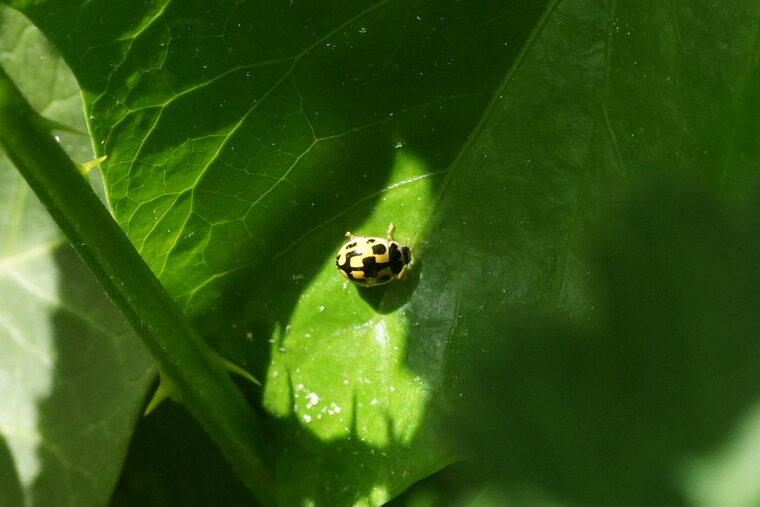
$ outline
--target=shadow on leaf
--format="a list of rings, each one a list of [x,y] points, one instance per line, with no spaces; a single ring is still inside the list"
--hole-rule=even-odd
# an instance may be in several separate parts
[[[500,339],[483,347],[487,350],[474,356],[456,438],[476,459],[471,462],[471,473],[488,477],[506,490],[539,487],[554,499],[588,505],[686,505],[694,494],[684,482],[685,464],[724,445],[741,420],[760,399],[760,344],[760,315],[756,310],[760,297],[760,241],[757,236],[758,210],[739,212],[727,208],[717,197],[687,178],[663,178],[638,189],[597,231],[589,249],[598,305],[590,322],[582,323],[537,312],[527,316],[513,313],[502,317]]]

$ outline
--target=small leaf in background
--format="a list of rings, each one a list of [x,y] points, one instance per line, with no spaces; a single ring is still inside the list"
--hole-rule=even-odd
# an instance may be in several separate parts
[[[120,315],[116,312],[11,163],[3,156],[0,160],[0,478],[0,505],[105,505],[122,468],[128,442],[147,387],[153,376],[153,364]],[[79,89],[64,63],[38,30],[19,14],[0,7],[0,62],[21,86],[39,112],[60,122],[85,131]],[[88,137],[65,134],[61,141],[75,160],[86,161],[92,154]]]

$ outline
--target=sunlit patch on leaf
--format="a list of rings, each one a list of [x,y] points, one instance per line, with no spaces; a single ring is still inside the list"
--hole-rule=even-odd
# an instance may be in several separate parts
[[[746,472],[750,470],[756,470],[760,462],[760,405],[755,404],[743,417],[718,449],[690,461],[683,466],[682,484],[693,505],[700,506],[734,505],[748,506],[760,504],[760,485],[753,474]]]
[[[324,440],[356,436],[365,443],[382,448],[391,441],[408,443],[415,434],[431,390],[423,379],[409,370],[405,363],[406,340],[410,323],[402,306],[391,312],[383,312],[384,301],[393,301],[395,293],[402,293],[414,281],[408,278],[377,288],[357,288],[338,275],[331,255],[312,282],[303,292],[288,324],[272,341],[271,360],[266,383],[265,406],[279,417],[294,414],[301,424]],[[390,222],[396,223],[395,239],[407,243],[424,221],[432,203],[430,184],[433,176],[421,160],[403,148],[399,141],[389,182],[379,195],[367,221],[356,229],[356,234],[382,235]],[[350,210],[341,219],[350,220]],[[365,291],[375,297],[363,297]],[[337,236],[336,245],[342,240]]]

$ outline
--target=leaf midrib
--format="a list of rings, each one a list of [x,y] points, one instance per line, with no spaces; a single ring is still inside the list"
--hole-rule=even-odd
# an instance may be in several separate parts
[[[497,87],[488,103],[484,108],[476,124],[466,138],[463,144],[450,165],[444,180],[424,223],[410,241],[415,244],[418,238],[428,229],[432,219],[436,214],[459,168],[463,159],[484,127],[497,103],[521,66],[527,54],[534,44],[549,18],[561,0],[550,0],[544,11],[511,65]]]

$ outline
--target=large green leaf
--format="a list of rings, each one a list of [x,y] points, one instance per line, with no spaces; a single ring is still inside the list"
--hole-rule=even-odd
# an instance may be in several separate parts
[[[472,357],[480,376],[472,378],[459,416],[463,437],[480,459],[470,466],[512,495],[539,485],[554,498],[580,505],[656,505],[752,506],[760,500],[755,471],[760,458],[758,404],[760,397],[760,342],[760,314],[756,311],[760,295],[760,243],[756,232],[760,219],[760,193],[755,191],[753,206],[726,206],[712,189],[689,178],[664,174],[628,193],[623,203],[613,206],[605,220],[598,220],[586,257],[597,286],[595,313],[583,321],[545,312],[507,312],[501,317],[498,336],[484,344],[490,352]],[[537,504],[523,500],[520,505]]]
[[[509,7],[497,2],[475,9],[453,2],[383,2],[322,6],[221,2],[152,6],[100,2],[52,8],[48,2],[25,6],[25,11],[54,38],[77,75],[84,92],[96,146],[109,157],[104,179],[116,217],[165,285],[211,341],[266,379],[263,404],[280,422],[274,428],[284,503],[310,499],[326,504],[381,501],[451,460],[426,415],[443,380],[440,357],[445,343],[435,337],[423,372],[408,361],[405,338],[414,322],[400,309],[421,278],[422,258],[406,283],[366,295],[343,283],[331,263],[345,231],[382,234],[391,220],[398,224],[397,236],[415,247],[423,244],[417,236],[433,212],[438,186],[545,8],[545,2]]]
[[[116,312],[13,166],[4,156],[0,161],[0,439],[0,468],[2,505],[105,505],[121,470],[127,444],[147,386],[153,375],[152,362],[120,315]],[[19,14],[2,7],[0,14],[0,62],[18,81],[36,107],[47,116],[65,124],[84,129],[80,93],[72,75],[38,30]],[[91,146],[86,136],[67,134],[61,141],[74,158],[84,161],[91,157]]]
[[[474,248],[457,260],[465,275],[480,266],[485,274],[478,285],[461,282],[461,316],[451,345],[452,372],[467,370],[463,362],[474,362],[472,401],[459,411],[480,461],[478,470],[518,489],[544,488],[556,499],[587,505],[682,505],[688,500],[697,505],[757,505],[758,495],[754,478],[758,454],[757,316],[757,221],[733,216],[752,196],[760,167],[760,92],[758,66],[759,11],[755,2],[734,2],[731,9],[708,2],[647,5],[636,3],[563,2],[533,47],[537,57],[526,59],[456,173],[440,211],[447,220],[440,244],[463,241]],[[636,181],[671,174],[667,182],[641,192]],[[474,172],[491,176],[487,189],[471,181]],[[434,273],[450,272],[454,263],[436,259]],[[588,294],[589,278],[600,282],[600,294]],[[623,194],[630,202],[622,211],[611,205]],[[607,214],[614,216],[610,230],[597,230]],[[587,250],[595,251],[596,262],[588,262]],[[476,305],[486,305],[478,319]]]
[[[455,166],[434,218],[437,227],[430,229],[430,250],[448,252],[425,260],[425,275],[436,278],[418,287],[411,305],[421,317],[436,322],[458,305],[460,318],[447,348],[453,372],[467,366],[454,364],[459,352],[478,348],[478,341],[495,333],[490,315],[526,306],[560,311],[581,320],[593,314],[587,291],[589,273],[577,253],[588,223],[633,182],[653,174],[678,172],[711,186],[731,200],[742,200],[748,182],[756,178],[760,156],[760,131],[756,119],[760,112],[756,35],[760,29],[760,13],[753,2],[737,2],[728,10],[707,2],[691,2],[686,6],[643,6],[612,1],[603,4],[583,0],[562,2],[512,81],[506,84],[480,134],[473,141],[459,165]]]
[[[160,278],[209,341],[266,380],[261,400],[272,418],[272,453],[284,503],[379,503],[454,458],[442,445],[436,417],[460,394],[459,379],[467,371],[472,353],[499,333],[497,315],[526,306],[557,310],[579,320],[594,315],[577,246],[588,221],[636,177],[667,169],[705,178],[731,199],[741,196],[747,177],[760,159],[757,131],[757,10],[750,0],[734,2],[731,9],[700,1],[678,6],[565,1],[553,12],[542,2],[332,2],[328,5],[293,2],[192,2],[149,4],[100,0],[92,2],[15,2],[55,41],[75,71],[84,92],[96,147],[110,157],[105,180],[115,215]],[[345,231],[382,235],[390,221],[397,223],[397,238],[412,245],[416,258],[406,282],[365,291],[344,284],[331,263]]]

